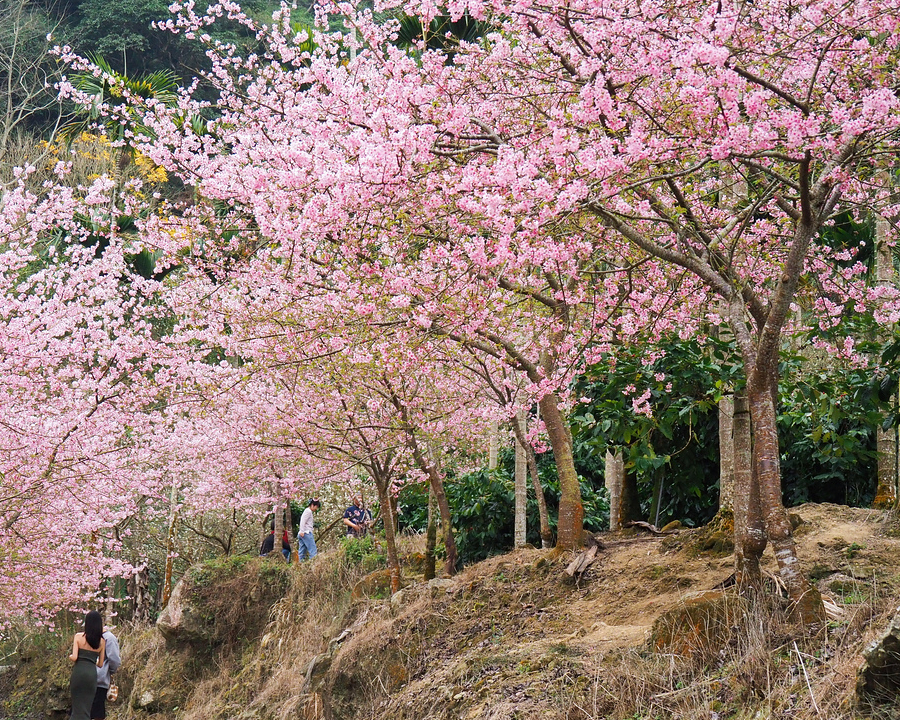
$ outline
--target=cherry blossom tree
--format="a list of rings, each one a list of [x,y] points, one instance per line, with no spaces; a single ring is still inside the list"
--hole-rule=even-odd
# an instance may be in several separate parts
[[[40,619],[51,615],[61,607],[82,606],[104,586],[106,577],[130,574],[130,567],[118,557],[121,545],[114,529],[137,510],[142,498],[157,493],[154,478],[144,472],[153,454],[134,440],[152,421],[147,409],[159,400],[156,393],[134,385],[133,377],[152,375],[151,345],[147,339],[154,317],[141,294],[149,289],[128,267],[128,253],[105,209],[110,186],[103,177],[84,189],[57,187],[38,197],[26,190],[27,167],[17,188],[4,195],[0,215],[3,243],[0,261],[3,331],[0,442],[3,458],[0,470],[0,553],[5,571],[0,579],[0,604],[7,622],[25,616]]]
[[[741,582],[759,584],[758,557],[770,541],[798,615],[809,623],[822,620],[822,603],[800,569],[781,495],[775,404],[778,356],[783,331],[791,321],[803,321],[800,305],[833,314],[843,303],[861,304],[866,296],[853,281],[861,267],[835,273],[832,250],[819,239],[819,232],[838,211],[864,204],[885,205],[887,192],[874,181],[876,169],[895,161],[900,111],[896,88],[898,5],[894,3],[776,3],[675,3],[652,7],[600,7],[593,2],[526,7],[493,2],[474,11],[504,15],[506,35],[467,53],[473,71],[467,75],[476,92],[442,92],[438,110],[448,116],[457,108],[465,119],[448,144],[467,154],[523,151],[543,177],[564,176],[572,207],[578,208],[586,230],[629,242],[636,253],[665,262],[671,279],[687,273],[726,303],[724,317],[736,339],[745,374],[754,435],[754,472],[749,486],[736,489],[745,498],[758,494],[761,517],[739,517],[739,526],[765,528],[765,537],[738,533],[746,543],[738,573]],[[521,140],[527,137],[541,148],[528,153]],[[829,291],[815,300],[810,291],[820,287]]]
[[[480,443],[486,424],[473,408],[480,408],[484,400],[453,352],[457,346],[439,338],[424,342],[421,333],[400,323],[387,329],[360,319],[341,295],[303,278],[292,278],[267,259],[253,257],[230,269],[226,275],[208,274],[209,264],[180,276],[171,305],[184,317],[184,334],[188,325],[211,341],[221,342],[220,353],[235,360],[234,382],[215,390],[204,412],[240,428],[248,443],[281,455],[283,464],[315,465],[319,477],[330,484],[351,483],[362,469],[374,480],[385,515],[389,555],[394,555],[390,513],[392,492],[397,482],[419,474],[427,478],[438,500],[443,521],[448,574],[455,572],[456,556],[450,510],[443,487],[443,473],[437,460],[446,450]],[[166,223],[147,233],[168,232],[173,225]]]
[[[672,292],[670,279],[646,258],[632,257],[628,245],[586,228],[573,202],[576,190],[563,175],[545,176],[521,148],[499,145],[488,116],[443,106],[444,83],[468,85],[473,71],[460,50],[453,67],[442,52],[411,55],[391,44],[394,25],[381,26],[345,7],[367,49],[346,64],[344,47],[353,40],[320,34],[314,51],[297,49],[307,36],[292,36],[288,15],[278,14],[272,26],[258,31],[269,42],[269,55],[242,60],[222,46],[215,52],[213,78],[218,86],[221,117],[210,134],[199,134],[181,118],[202,114],[204,105],[185,94],[174,112],[157,105],[156,116],[143,118],[156,139],[142,147],[154,160],[195,186],[200,195],[230,207],[233,213],[212,232],[209,252],[255,254],[258,283],[286,282],[318,288],[325,299],[373,326],[417,331],[421,340],[449,340],[489,361],[503,363],[526,381],[518,399],[525,406],[538,402],[561,479],[559,546],[568,549],[581,545],[583,513],[565,411],[571,379],[583,365],[590,347],[614,330],[624,335],[643,321],[667,326],[667,309],[685,301]],[[212,18],[200,18],[187,6],[170,28],[201,36]],[[198,227],[212,218],[196,207],[179,221]],[[179,253],[183,246],[160,231],[160,246]],[[248,23],[235,5],[222,5],[217,10]],[[253,229],[240,237],[223,231],[225,224]],[[498,418],[505,421],[518,407],[498,408]]]
[[[149,240],[174,255],[188,251],[208,275],[229,279],[237,266],[247,267],[239,293],[293,301],[301,294],[379,329],[401,328],[424,341],[446,339],[520,374],[527,382],[521,401],[537,400],[560,472],[559,546],[572,549],[581,542],[582,509],[565,414],[571,377],[613,338],[625,342],[638,331],[696,333],[701,322],[726,322],[737,339],[755,435],[754,468],[736,494],[759,497],[760,517],[739,517],[739,528],[765,527],[765,537],[741,532],[741,584],[759,584],[758,557],[770,542],[798,614],[807,623],[822,619],[822,603],[801,571],[781,497],[774,401],[778,353],[785,328],[838,312],[843,303],[880,302],[889,319],[897,301],[884,287],[869,293],[856,282],[860,268],[836,268],[836,253],[817,234],[836,211],[869,203],[891,218],[885,188],[871,179],[895,157],[899,117],[896,84],[898,1],[706,3],[690,0],[661,4],[575,2],[528,5],[473,0],[446,8],[452,18],[466,12],[496,29],[477,44],[460,42],[451,59],[439,49],[410,53],[394,45],[398,24],[347,4],[329,6],[345,15],[352,34],[318,34],[311,50],[306,31],[294,33],[286,7],[259,34],[267,52],[242,58],[230,47],[210,44],[219,118],[203,128],[185,121],[210,110],[187,89],[172,110],[151,102],[143,151],[210,201],[159,219]],[[221,15],[252,25],[235,3],[222,2],[200,17],[187,2],[168,27],[208,42],[207,28]],[[340,337],[324,326],[316,337],[324,352],[342,352]],[[405,6],[426,26],[443,8]],[[725,311],[712,311],[711,295],[723,299]],[[389,0],[378,11],[397,9]]]
[[[145,557],[125,558],[129,534],[142,523],[134,518],[166,518],[171,508],[187,516],[218,508],[256,508],[261,494],[258,470],[264,459],[245,450],[250,445],[203,421],[211,389],[227,383],[235,368],[214,363],[189,324],[176,325],[167,297],[178,298],[162,284],[135,271],[135,259],[143,252],[139,239],[122,228],[132,225],[123,208],[145,208],[147,199],[137,178],[120,187],[106,175],[85,186],[69,185],[70,164],[60,161],[55,168],[58,180],[32,192],[31,168],[22,169],[19,185],[4,195],[0,204],[0,300],[3,334],[0,440],[0,554],[5,572],[0,580],[0,613],[6,623],[28,618],[44,622],[62,608],[82,608],[106,593],[109,578],[132,576]]]

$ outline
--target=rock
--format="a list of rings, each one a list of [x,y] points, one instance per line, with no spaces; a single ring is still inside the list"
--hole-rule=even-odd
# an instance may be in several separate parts
[[[185,705],[195,684],[202,675],[202,666],[188,646],[178,650],[168,650],[160,642],[159,651],[139,672],[135,679],[134,689],[129,696],[129,701],[133,709],[153,713],[171,713],[176,709]]]
[[[157,621],[157,627],[166,640],[172,643],[183,643],[204,645],[215,644],[216,640],[215,618],[187,600],[185,577],[176,584],[166,608],[160,615]]]
[[[718,554],[731,554],[734,550],[734,542],[732,534],[721,531],[715,531],[705,538],[701,545],[701,550]]]
[[[653,651],[682,655],[715,652],[728,643],[741,616],[746,612],[747,604],[742,598],[725,591],[708,591],[684,599],[671,609],[662,614],[654,623],[648,643]]]
[[[389,569],[383,569],[368,574],[361,579],[354,587],[351,593],[351,599],[357,601],[366,598],[386,598],[390,596],[391,592],[391,577]]]
[[[316,690],[320,687],[330,671],[333,660],[335,648],[331,647],[328,652],[314,656],[307,668],[305,675],[304,691],[308,692]]]
[[[456,587],[456,582],[453,580],[445,578],[436,578],[429,581],[428,582],[429,591],[432,598],[435,598],[447,593],[451,593]]]
[[[817,582],[817,586],[820,591],[830,593],[844,599],[851,598],[858,602],[869,597],[871,593],[871,585],[863,581],[849,576],[843,573],[835,573]]]
[[[195,565],[177,583],[167,604],[157,621],[156,627],[171,646],[189,645],[200,652],[208,652],[210,647],[229,642],[243,641],[261,636],[267,621],[269,608],[283,597],[289,585],[289,565],[242,556]]]
[[[391,610],[394,615],[398,614],[400,610],[405,604],[407,600],[407,595],[406,590],[402,589],[392,595],[390,599],[391,606]]]
[[[863,705],[874,705],[892,703],[900,690],[900,609],[899,609],[883,634],[863,651],[864,661],[857,674],[856,694],[858,702]]]
[[[155,701],[155,696],[153,692],[147,690],[139,694],[135,703],[138,709],[147,709],[154,705]]]

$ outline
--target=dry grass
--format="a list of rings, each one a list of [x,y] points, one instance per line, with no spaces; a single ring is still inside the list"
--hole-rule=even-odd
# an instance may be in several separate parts
[[[504,719],[539,717],[566,720],[650,720],[676,718],[687,720],[776,720],[855,720],[860,717],[852,702],[861,649],[871,638],[868,627],[884,627],[893,611],[893,600],[886,596],[847,606],[846,618],[812,638],[801,635],[787,617],[782,599],[768,597],[747,605],[724,644],[714,652],[685,657],[651,652],[644,647],[620,648],[594,655],[551,627],[576,590],[557,581],[562,563],[533,563],[514,555],[487,561],[461,575],[453,593],[429,592],[421,586],[396,618],[385,612],[373,615],[343,647],[335,662],[328,691],[336,717],[381,720],[447,720],[464,717]],[[352,688],[362,712],[341,701],[342,683]],[[531,627],[529,616],[536,611],[542,617],[538,627]],[[543,642],[535,636],[542,627],[547,636]],[[891,718],[892,709],[873,714]]]
[[[328,641],[343,629],[350,607],[350,592],[363,573],[346,561],[339,548],[321,554],[313,561],[293,566],[290,575],[290,585],[284,597],[272,606],[265,629],[258,644],[247,648],[243,655],[218,656],[218,672],[197,685],[181,718],[185,720],[207,720],[213,717],[233,717],[243,713],[275,720],[287,720],[305,716],[305,709],[312,698],[304,681],[311,662],[327,648]]]
[[[350,603],[350,591],[364,571],[336,549],[291,571],[288,594],[273,606],[260,640],[218,660],[194,681],[191,697],[172,717],[194,720],[238,717],[256,720],[323,720],[326,709],[333,720],[523,720],[789,720],[861,720],[853,701],[861,650],[886,626],[895,611],[899,542],[880,531],[860,538],[859,524],[845,509],[808,508],[807,555],[829,593],[839,580],[848,589],[830,597],[846,614],[814,637],[805,637],[789,622],[782,599],[770,596],[740,605],[739,612],[717,627],[714,648],[688,656],[652,652],[643,641],[653,620],[683,597],[714,586],[727,571],[728,559],[652,542],[626,541],[613,545],[579,585],[565,581],[563,570],[569,559],[537,550],[522,550],[468,567],[447,587],[416,583],[405,590],[402,603],[373,599]],[[879,720],[900,717],[895,707],[881,707],[866,716]],[[405,537],[401,554],[421,552],[421,538]],[[306,682],[307,671],[318,656],[311,685]]]
[[[672,718],[683,720],[776,720],[859,720],[862,716],[853,701],[861,650],[875,635],[868,627],[884,628],[897,610],[889,598],[875,598],[852,608],[845,619],[812,638],[799,635],[778,601],[757,602],[745,613],[730,642],[713,659],[652,653],[638,648],[617,651],[584,664],[584,672],[591,677],[585,692],[572,691],[560,701],[570,717],[582,720],[610,720]],[[875,709],[868,718],[898,718],[897,708]]]

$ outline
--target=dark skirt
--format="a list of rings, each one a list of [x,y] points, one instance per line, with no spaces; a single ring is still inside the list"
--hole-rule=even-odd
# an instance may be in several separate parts
[[[78,650],[78,659],[74,664],[70,678],[70,687],[72,703],[72,711],[69,720],[91,720],[91,708],[94,700],[97,683],[97,667],[96,663],[100,653],[86,650]]]

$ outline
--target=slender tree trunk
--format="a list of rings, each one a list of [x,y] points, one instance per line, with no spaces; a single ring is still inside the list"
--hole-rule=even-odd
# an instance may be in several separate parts
[[[143,626],[149,624],[151,613],[149,587],[149,571],[146,565],[142,565],[135,572],[128,582],[128,591],[131,598],[132,616],[132,620],[136,625]]]
[[[539,512],[540,532],[543,548],[552,548],[552,532],[550,528],[546,499],[540,481],[536,458],[533,448],[527,439],[524,417],[520,423],[518,417],[513,417],[511,422],[517,441],[524,449],[529,473],[534,490]]]
[[[177,500],[177,486],[174,482],[170,490],[170,503],[169,520],[167,530],[165,567],[161,606],[165,608],[171,596],[172,590],[172,577],[175,548],[175,535],[177,524],[178,513],[176,504]]]
[[[765,527],[761,510],[758,487],[753,478],[751,422],[747,395],[735,395],[733,399],[733,455],[735,572],[738,587],[760,589],[762,584],[760,560],[767,543]]]
[[[387,560],[390,577],[392,594],[398,592],[400,588],[400,566],[396,543],[394,517],[394,509],[391,502],[389,488],[391,479],[382,477],[379,473],[371,473],[378,493],[385,533],[385,539],[387,551]]]
[[[428,517],[426,531],[425,565],[424,578],[427,581],[435,578],[436,574],[435,550],[437,537],[437,523],[438,511],[436,499],[434,491],[429,483],[428,492]]]
[[[444,533],[446,556],[445,571],[448,576],[456,575],[456,565],[458,557],[452,526],[452,518],[443,485],[443,479],[440,473],[433,463],[429,461],[422,452],[412,431],[406,430],[408,443],[418,467],[427,475],[440,512]]]
[[[444,533],[446,556],[446,563],[445,568],[447,575],[452,576],[456,574],[456,565],[458,557],[453,530],[451,513],[444,489],[442,475],[436,466],[436,462],[428,458],[418,443],[414,427],[410,422],[405,404],[393,389],[389,381],[385,375],[385,385],[391,393],[391,401],[397,410],[402,422],[407,446],[410,450],[417,465],[426,475],[433,490],[441,515]]]
[[[609,497],[610,519],[610,530],[615,531],[622,528],[622,491],[624,471],[624,467],[621,454],[607,451],[605,459],[605,468],[604,472],[605,482]]]
[[[641,520],[642,516],[636,474],[625,470],[623,464],[622,473],[621,519],[623,524],[628,522]]]
[[[719,400],[718,409],[720,476],[719,511],[732,511],[734,504],[736,439],[734,435],[733,420],[735,409],[735,399],[733,395],[725,395]]]
[[[295,529],[293,526],[292,509],[290,500],[288,500],[285,506],[285,526],[291,545],[289,561],[295,563],[299,563],[299,549]]]
[[[488,469],[492,471],[498,468],[499,434],[498,425],[496,421],[491,421],[489,428],[489,454]]]
[[[283,557],[282,552],[282,538],[285,530],[284,523],[284,512],[283,501],[278,497],[275,502],[273,507],[274,519],[274,532],[273,555],[276,557]]]
[[[820,593],[809,582],[803,571],[797,555],[790,522],[782,501],[780,470],[780,460],[775,410],[773,398],[774,368],[769,369],[757,367],[754,372],[748,374],[748,387],[747,391],[753,432],[754,468],[757,474],[761,506],[769,542],[772,546],[779,568],[781,576],[793,605],[793,613],[805,626],[817,626],[825,621],[824,608]]]
[[[895,428],[884,429],[879,423],[876,430],[877,464],[877,487],[873,505],[877,508],[894,508],[898,501],[897,455],[898,451]],[[878,217],[876,221],[876,285],[881,286],[893,286],[895,275],[893,265],[892,249],[888,242],[889,223],[886,218]],[[884,181],[889,184],[889,178]],[[896,393],[893,400],[896,402]]]
[[[558,406],[558,400],[555,394],[549,393],[541,398],[539,405],[554,456],[560,483],[561,495],[559,509],[557,547],[562,550],[574,550],[583,546],[583,526],[584,512],[577,473],[575,469],[570,430]]]
[[[662,466],[654,470],[653,477],[653,484],[651,500],[648,516],[648,521],[654,526],[659,527],[662,501],[665,485],[665,476],[666,478],[665,468]]]
[[[525,448],[522,442],[517,437],[515,445],[515,470],[514,477],[515,499],[514,532],[514,547],[521,547],[526,544],[527,532],[526,520],[527,488]],[[520,412],[517,417],[515,423],[524,425],[524,414]]]
[[[393,520],[393,524],[395,537],[399,534],[400,530],[399,525],[399,497],[389,494],[389,497],[391,501],[391,507]]]
[[[753,483],[758,487],[760,504],[768,541],[774,552],[781,576],[791,600],[793,615],[807,628],[819,628],[825,620],[824,605],[820,594],[810,583],[803,571],[797,553],[787,512],[783,505],[780,470],[780,456],[776,418],[777,372],[782,333],[799,280],[810,241],[818,229],[817,217],[824,217],[824,206],[817,206],[820,201],[828,205],[827,197],[835,198],[827,186],[817,186],[812,194],[801,193],[803,209],[779,277],[769,296],[767,307],[756,307],[748,317],[744,291],[736,289],[729,300],[729,324],[742,355],[753,435]],[[801,177],[806,183],[805,163]]]
[[[877,508],[888,509],[895,507],[898,501],[897,455],[898,451],[896,433],[896,428],[890,428],[886,430],[879,425],[876,429],[877,467],[877,487],[875,497],[873,501],[873,507]]]

